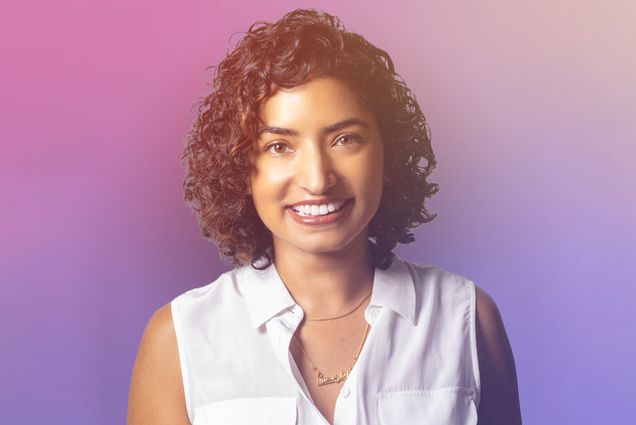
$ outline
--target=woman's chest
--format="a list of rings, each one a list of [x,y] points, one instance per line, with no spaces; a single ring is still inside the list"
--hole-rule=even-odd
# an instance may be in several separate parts
[[[299,395],[253,396],[236,398],[208,403],[195,409],[193,425],[327,425],[400,425],[412,423],[429,423],[439,425],[477,425],[477,410],[470,390],[458,387],[449,387],[432,390],[411,390],[383,391],[367,394],[360,388],[348,390],[348,385],[340,388],[350,391],[348,399],[344,397],[342,392],[335,397],[329,397],[323,394],[315,396],[312,402]],[[360,397],[366,397],[374,402],[361,402]]]
[[[294,362],[295,369],[298,373],[299,382],[299,386],[305,393],[309,401],[312,402],[329,424],[333,424],[336,404],[352,365],[339,370],[334,370],[333,366],[321,369],[316,365],[311,363],[306,355],[298,345],[292,345],[290,349]],[[329,357],[336,360],[328,364],[345,364],[352,363],[350,358],[342,353],[337,353],[333,352]]]
[[[356,424],[365,425],[398,424],[429,421],[440,425],[474,425],[477,421],[475,388],[469,378],[472,372],[468,360],[458,345],[448,346],[426,337],[425,333],[402,334],[396,329],[383,327],[381,320],[369,333],[356,364],[355,357],[364,329],[353,330],[351,335],[338,339],[306,338],[304,348],[294,341],[294,327],[271,324],[266,335],[247,343],[243,339],[235,338],[240,343],[217,345],[190,371],[194,381],[191,394],[195,425],[222,424],[272,424],[333,425]],[[355,365],[352,374],[340,382],[319,385],[318,374],[336,381],[343,377],[343,372]]]
[[[299,386],[329,424],[333,424],[337,401],[342,392],[349,375],[356,363],[368,335],[369,327],[363,316],[335,323],[310,323],[299,326],[292,338],[289,350],[293,359]]]

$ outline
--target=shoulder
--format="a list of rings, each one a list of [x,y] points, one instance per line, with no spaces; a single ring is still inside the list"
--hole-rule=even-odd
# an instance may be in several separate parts
[[[469,279],[459,274],[447,270],[440,266],[413,262],[409,260],[399,259],[399,260],[409,272],[418,292],[422,292],[428,294],[436,293],[441,297],[456,296],[463,299],[469,299],[472,295],[474,283]]]
[[[481,386],[481,394],[479,408],[479,425],[506,424],[521,424],[521,420],[516,371],[512,350],[505,329],[499,309],[493,298],[483,289],[475,284],[476,306],[476,338]]]
[[[174,334],[171,303],[166,303],[155,311],[148,320],[144,333],[144,337],[147,337],[149,342],[158,343],[173,342]]]
[[[205,298],[206,295],[212,295],[220,290],[227,290],[238,283],[247,269],[245,266],[228,270],[219,274],[216,279],[208,283],[190,289],[178,295],[175,299],[179,300],[186,299],[200,299]]]
[[[171,303],[167,303],[156,310],[149,319],[146,325],[142,339],[142,343],[144,343],[163,353],[166,353],[176,347],[176,339],[173,322]]]
[[[504,367],[515,369],[511,356],[511,350],[501,315],[498,307],[493,298],[483,289],[475,284],[476,306],[476,332],[478,349],[480,356],[480,367],[489,368],[496,368],[500,370]]]
[[[172,308],[173,318],[178,333],[181,326],[186,327],[194,322],[200,322],[204,316],[208,321],[218,316],[219,311],[236,309],[236,304],[241,302],[243,290],[244,272],[244,268],[235,268],[222,273],[213,281],[208,283],[188,290],[177,295],[172,302]]]
[[[521,424],[520,410],[515,363],[500,311],[495,301],[486,291],[464,276],[449,271],[439,266],[415,263],[411,261],[402,260],[412,277],[416,287],[424,296],[440,301],[439,306],[456,306],[461,304],[465,308],[470,305],[471,317],[474,313],[473,341],[478,367],[478,379],[480,390],[478,411],[479,425]],[[450,301],[455,299],[456,303]]]
[[[171,304],[169,303],[156,310],[147,322],[139,347],[132,375],[128,407],[128,425],[152,424],[189,424],[185,402],[176,336],[173,324]]]
[[[482,331],[482,337],[493,343],[501,343],[501,337],[505,332],[502,319],[497,305],[492,297],[484,290],[475,284],[476,308],[476,318],[479,330]]]

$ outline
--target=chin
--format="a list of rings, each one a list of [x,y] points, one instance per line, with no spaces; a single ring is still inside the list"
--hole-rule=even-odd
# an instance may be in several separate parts
[[[315,241],[310,241],[311,238],[307,238],[300,243],[294,245],[296,246],[304,251],[317,254],[321,254],[336,253],[346,248],[355,238],[342,238],[338,239],[330,238],[322,238],[318,237]]]
[[[295,245],[300,249],[308,253],[321,254],[327,254],[327,253],[340,251],[343,248],[343,244],[327,243],[316,243],[312,244],[302,243],[304,244]]]

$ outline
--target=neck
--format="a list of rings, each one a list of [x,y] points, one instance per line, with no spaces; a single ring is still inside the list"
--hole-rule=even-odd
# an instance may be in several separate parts
[[[279,244],[275,248],[275,265],[278,272],[293,298],[303,309],[308,317],[328,317],[338,315],[361,301],[372,289],[375,268],[367,237],[360,237],[347,246],[345,250],[326,253],[310,253]]]

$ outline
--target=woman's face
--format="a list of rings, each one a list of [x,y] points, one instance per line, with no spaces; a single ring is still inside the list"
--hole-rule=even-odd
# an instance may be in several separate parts
[[[250,182],[254,204],[259,216],[273,235],[274,248],[277,253],[291,249],[314,253],[345,252],[349,246],[362,240],[367,247],[368,225],[378,208],[382,194],[384,151],[378,126],[373,114],[361,104],[354,93],[344,82],[331,78],[319,78],[292,89],[280,90],[261,105],[260,118],[264,124],[257,142]]]

